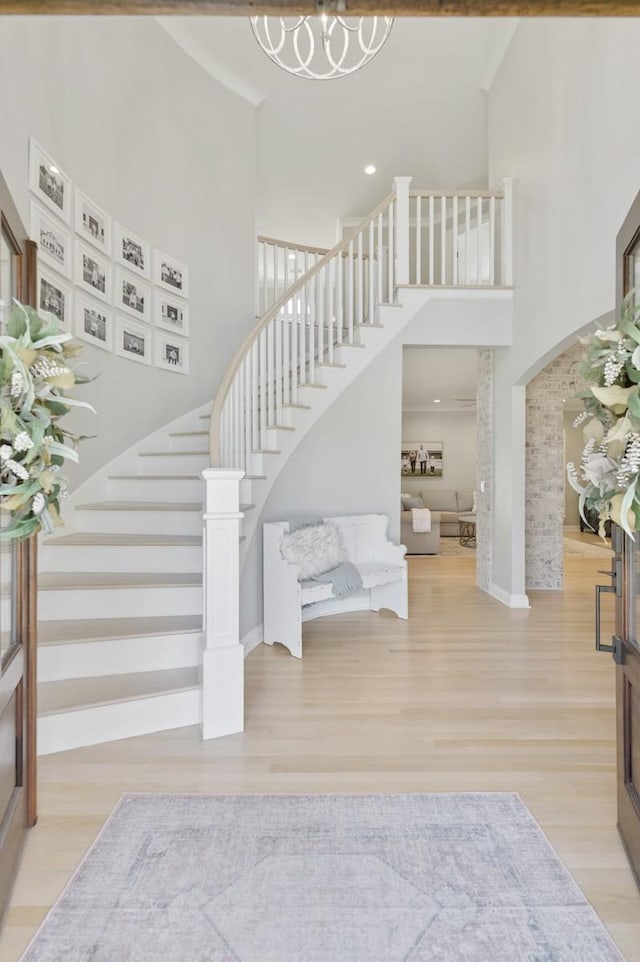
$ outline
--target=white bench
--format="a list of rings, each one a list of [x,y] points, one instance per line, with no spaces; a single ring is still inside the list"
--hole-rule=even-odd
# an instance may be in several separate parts
[[[298,566],[283,559],[281,547],[283,537],[289,530],[289,522],[263,523],[264,642],[268,644],[281,643],[296,657],[302,657],[302,622],[322,616],[350,611],[390,609],[403,619],[408,617],[406,549],[404,545],[395,545],[388,540],[386,534],[388,519],[384,514],[323,518],[340,528],[349,559],[358,568],[364,587],[342,598],[333,597],[332,585],[315,581],[299,581]]]

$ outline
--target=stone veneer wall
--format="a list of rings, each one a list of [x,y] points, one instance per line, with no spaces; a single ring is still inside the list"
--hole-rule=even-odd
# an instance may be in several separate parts
[[[478,349],[477,412],[476,490],[476,519],[477,539],[476,562],[476,579],[478,587],[484,590],[488,590],[492,580],[492,518],[491,514],[492,492],[493,438],[492,428],[493,422],[493,351],[489,349]],[[481,482],[484,482],[485,492],[481,492]]]
[[[585,384],[577,371],[577,365],[582,357],[582,346],[578,343],[549,363],[527,386],[526,417],[526,500],[525,527],[526,561],[526,589],[561,589],[563,584],[563,533],[565,477],[563,419],[563,399],[573,396]]]

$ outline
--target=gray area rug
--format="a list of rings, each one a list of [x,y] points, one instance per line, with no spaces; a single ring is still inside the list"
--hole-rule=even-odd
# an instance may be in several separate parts
[[[334,795],[125,795],[22,959],[32,962],[131,962],[165,960],[180,962],[624,962],[595,914],[555,854],[518,795],[502,793],[473,794]]]

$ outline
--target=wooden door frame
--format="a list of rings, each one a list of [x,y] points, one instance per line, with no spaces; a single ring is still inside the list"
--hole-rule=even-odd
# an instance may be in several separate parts
[[[0,14],[62,15],[69,14],[130,15],[206,15],[239,16],[291,14],[313,15],[323,11],[329,14],[339,12],[345,15],[442,16],[508,16],[512,17],[543,16],[549,17],[600,16],[640,16],[640,0],[258,0],[254,3],[243,0],[21,0],[0,0]]]

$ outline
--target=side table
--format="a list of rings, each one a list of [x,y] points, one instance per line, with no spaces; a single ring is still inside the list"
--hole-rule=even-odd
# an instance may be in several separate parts
[[[471,513],[459,515],[459,543],[463,546],[476,548],[476,515]]]

